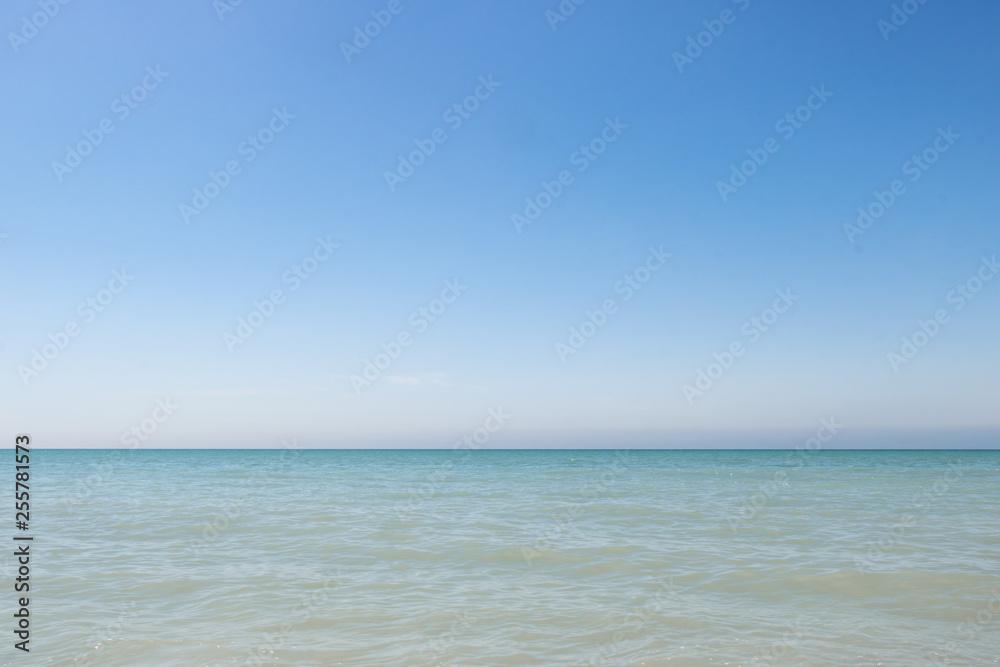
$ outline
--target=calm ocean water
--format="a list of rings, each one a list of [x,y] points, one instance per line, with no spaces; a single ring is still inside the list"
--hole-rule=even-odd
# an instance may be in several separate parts
[[[219,665],[993,665],[1000,664],[1000,452],[572,451],[34,451],[32,457],[32,652],[28,657],[12,649],[10,615],[3,664],[189,667]],[[13,609],[13,557],[2,558],[8,609]]]

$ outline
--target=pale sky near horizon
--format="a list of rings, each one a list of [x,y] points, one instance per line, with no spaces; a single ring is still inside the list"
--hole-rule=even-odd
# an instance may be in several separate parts
[[[483,446],[567,446],[585,432],[591,445],[724,442],[760,442],[755,433],[789,433],[793,445],[834,415],[849,433],[917,430],[1000,432],[997,401],[1000,245],[996,73],[1000,64],[996,3],[901,3],[916,13],[894,16],[893,3],[634,2],[571,2],[520,0],[462,4],[428,0],[263,3],[190,0],[154,4],[14,1],[0,9],[0,75],[7,93],[0,133],[0,295],[0,422],[6,437],[29,431],[39,447],[126,447],[121,434],[147,421],[142,447],[276,446],[293,436],[304,446],[443,446],[485,427],[491,408],[511,414]]]

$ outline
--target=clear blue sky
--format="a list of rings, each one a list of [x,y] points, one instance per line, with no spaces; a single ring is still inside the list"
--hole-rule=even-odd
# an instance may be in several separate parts
[[[558,445],[591,442],[611,447],[693,438],[774,430],[807,437],[824,417],[837,416],[847,433],[886,429],[998,429],[1000,279],[988,283],[960,309],[950,293],[1000,251],[996,74],[1000,65],[997,3],[929,1],[891,32],[892,2],[584,2],[564,22],[552,19],[557,0],[451,3],[429,0],[265,3],[249,0],[224,13],[211,0],[70,2],[32,31],[39,3],[17,0],[0,9],[0,68],[5,100],[0,136],[0,276],[2,280],[0,411],[4,433],[30,431],[41,446],[120,446],[120,434],[153,414],[159,397],[179,406],[142,446],[275,446],[293,436],[304,446],[446,446],[483,425],[490,407],[512,415],[487,446]],[[350,379],[403,332],[411,343],[369,386]],[[861,236],[844,229],[898,179],[905,190]],[[940,309],[948,320],[905,365],[888,358]],[[565,171],[561,195],[531,223],[516,229],[511,218]],[[406,180],[388,185],[386,173],[436,132],[443,141]],[[278,288],[281,302],[251,337],[233,345],[237,322]],[[737,340],[744,353],[699,395],[683,390]],[[228,185],[196,216],[180,208],[232,161]],[[570,355],[571,331],[610,298],[615,302],[605,324]],[[749,152],[768,160],[723,202],[719,187]],[[33,355],[74,322],[79,331],[37,375],[28,373]],[[347,60],[344,47],[374,13],[392,20]],[[336,245],[306,281],[286,273],[315,251],[319,238]],[[765,333],[750,323],[789,288],[796,299]],[[433,323],[418,313],[440,297],[449,279],[465,288]],[[678,57],[706,26],[723,31],[678,71]],[[939,139],[947,149],[925,171],[905,164]],[[631,299],[621,280],[643,265],[658,267]],[[102,141],[70,171],[66,150],[90,139]],[[603,134],[614,139],[593,162],[576,151]],[[795,134],[775,123],[811,101]],[[133,279],[117,294],[102,291],[123,268]],[[86,299],[112,300],[91,316]],[[650,260],[650,247],[671,257]]]

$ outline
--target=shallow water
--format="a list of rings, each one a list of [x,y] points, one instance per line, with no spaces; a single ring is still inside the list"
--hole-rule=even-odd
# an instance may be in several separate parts
[[[32,635],[30,656],[4,646],[4,664],[205,666],[209,665],[844,665],[1000,665],[1000,452],[572,451],[35,451],[32,457]],[[12,556],[2,558],[8,609],[14,608]]]

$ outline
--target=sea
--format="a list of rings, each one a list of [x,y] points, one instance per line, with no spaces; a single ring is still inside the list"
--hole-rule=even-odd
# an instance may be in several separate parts
[[[0,561],[5,583],[2,665],[207,667],[243,665],[350,666],[627,665],[669,666],[738,665],[1000,665],[1000,451],[654,450],[304,450],[292,445],[280,450],[32,450],[30,528],[17,531],[11,501],[8,549]],[[14,593],[19,568],[12,536],[30,536],[30,593]],[[15,649],[17,597],[30,597],[30,653]]]

